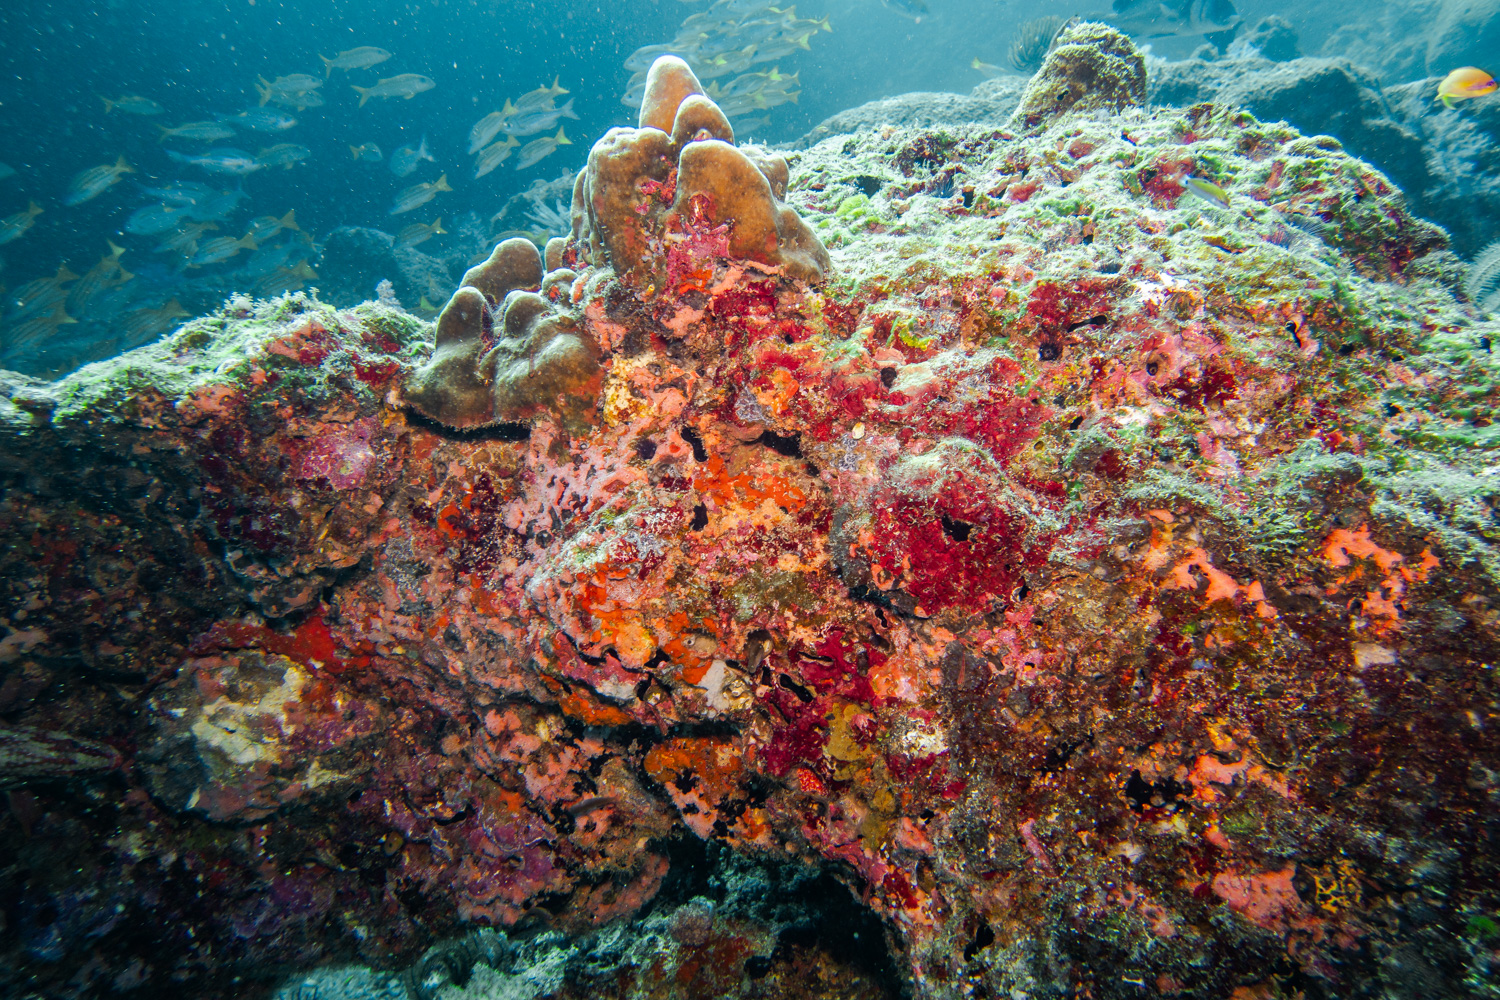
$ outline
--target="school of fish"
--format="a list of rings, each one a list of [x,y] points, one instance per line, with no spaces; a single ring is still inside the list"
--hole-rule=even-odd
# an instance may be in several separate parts
[[[295,170],[314,157],[310,147],[289,139],[306,113],[343,106],[355,112],[372,101],[410,101],[439,86],[432,77],[414,71],[379,75],[394,55],[382,47],[364,45],[320,57],[323,71],[256,77],[247,89],[246,106],[222,113],[189,115],[172,123],[167,105],[149,96],[131,93],[101,97],[104,118],[149,131],[161,158],[154,167],[120,157],[81,166],[60,196],[47,196],[44,179],[28,198],[25,171],[0,162],[0,182],[21,180],[1,187],[0,216],[0,246],[18,242],[50,218],[70,225],[70,210],[108,204],[116,226],[97,265],[80,267],[70,259],[39,277],[0,289],[0,367],[25,367],[26,360],[45,362],[30,368],[60,373],[84,362],[118,353],[160,336],[189,314],[177,297],[190,289],[222,295],[241,291],[263,297],[301,289],[314,280],[322,243],[297,223],[295,211],[282,204],[271,214],[255,214],[245,179],[262,172]],[[578,118],[571,101],[557,103],[568,91],[555,81],[505,101],[502,108],[476,125],[470,136],[476,179],[509,161],[517,172],[532,168],[570,143],[561,120]],[[425,135],[386,154],[377,142],[355,136],[347,145],[352,159],[326,168],[344,171],[381,165],[397,178],[413,181],[395,195],[388,212],[392,217],[415,211],[452,190]],[[395,248],[415,247],[448,234],[440,218],[406,225],[391,233]],[[439,176],[429,181],[413,177],[426,166]],[[0,281],[9,277],[0,259]]]

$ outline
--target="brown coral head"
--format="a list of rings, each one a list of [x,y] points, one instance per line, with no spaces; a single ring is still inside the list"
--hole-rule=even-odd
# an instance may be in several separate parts
[[[433,356],[408,379],[404,402],[418,413],[457,429],[525,419],[551,408],[568,417],[593,400],[587,389],[598,377],[597,351],[590,340],[577,332],[573,318],[554,304],[570,305],[566,295],[555,294],[549,299],[535,293],[545,287],[542,256],[531,241],[519,237],[499,244],[488,259],[470,270],[438,318]],[[563,290],[571,281],[571,272],[560,271],[546,277],[545,288]],[[573,400],[572,393],[587,394],[586,404]]]
[[[493,422],[490,377],[479,369],[479,361],[487,346],[484,334],[484,320],[490,308],[485,295],[475,288],[465,286],[459,288],[444,308],[437,321],[435,349],[428,363],[414,372],[408,382],[404,395],[406,404],[423,415],[449,426],[460,428],[480,426]]]
[[[732,126],[720,108],[705,93],[691,69],[681,59],[663,55],[650,70],[638,129],[612,128],[591,150],[587,167],[575,186],[573,256],[578,262],[610,266],[628,285],[661,287],[668,271],[665,235],[689,228],[714,228],[723,224],[730,233],[728,255],[782,269],[787,276],[809,282],[822,281],[832,263],[825,248],[797,213],[783,203],[790,175],[784,158],[753,148],[736,148]],[[706,217],[703,205],[713,206],[712,218]]]
[[[488,259],[466,271],[460,286],[479,289],[492,307],[503,301],[508,293],[515,289],[526,289],[538,287],[543,277],[543,261],[534,244],[529,240],[519,237],[506,240],[497,245]]]
[[[671,134],[680,105],[691,96],[705,94],[701,84],[689,65],[678,56],[663,55],[655,61],[648,72],[638,123],[640,128],[655,128]]]
[[[777,200],[772,178],[785,178],[786,168],[784,159],[758,153],[755,160],[730,144],[715,139],[688,144],[681,153],[673,215],[687,219],[700,228],[726,224],[730,225],[729,256],[782,266],[787,275],[810,283],[822,280],[831,263],[828,253],[797,213]]]
[[[1068,112],[1104,109],[1115,111],[1145,104],[1147,80],[1144,59],[1128,37],[1110,25],[1096,22],[1083,22],[1064,29],[1057,37],[1040,69],[1028,85],[1012,121],[1029,128],[1042,127]]]
[[[524,421],[544,411],[553,411],[566,422],[581,419],[592,409],[602,381],[599,351],[594,339],[582,331],[573,316],[557,311],[544,296],[529,292],[514,292],[507,296],[499,329],[503,335],[489,355],[494,376],[494,412],[496,420],[509,422]]]
[[[731,125],[720,108],[709,97],[702,95],[693,95],[686,98],[677,109],[671,129],[673,145],[679,149],[694,141],[717,139],[734,144],[734,133]]]

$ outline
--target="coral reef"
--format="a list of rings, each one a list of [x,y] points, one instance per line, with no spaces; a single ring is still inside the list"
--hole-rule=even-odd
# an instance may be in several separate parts
[[[538,251],[509,241],[472,270],[434,327],[379,302],[341,310],[303,294],[231,302],[154,344],[54,383],[0,373],[0,588],[0,754],[28,759],[0,826],[0,987],[15,995],[384,996],[398,995],[920,997],[1484,995],[1496,991],[1500,565],[1494,545],[1500,324],[1470,303],[1442,231],[1414,215],[1393,181],[1334,142],[1221,105],[1143,111],[1139,54],[1088,24],[1063,36],[1010,126],[861,128],[779,158],[735,148],[687,75],[660,73],[638,127],[602,139],[577,189],[574,236]],[[1190,174],[1223,187],[1227,208],[1191,196]],[[718,186],[750,170],[756,198],[739,202]],[[33,753],[15,733],[70,734]]]

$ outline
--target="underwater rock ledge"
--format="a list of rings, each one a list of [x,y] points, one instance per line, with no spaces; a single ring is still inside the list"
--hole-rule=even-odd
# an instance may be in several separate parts
[[[436,939],[460,938],[435,960],[454,984],[521,955],[557,971],[538,996],[832,996],[1231,997],[1458,994],[1496,989],[1500,566],[1494,543],[1498,323],[1458,297],[1462,268],[1385,177],[1328,141],[1218,105],[1146,113],[1129,43],[1115,35],[1103,61],[1061,44],[1009,129],[863,129],[790,154],[774,199],[827,250],[817,270],[731,256],[733,220],[699,213],[674,239],[639,239],[616,275],[602,239],[553,247],[527,281],[459,290],[468,354],[444,369],[429,324],[374,302],[343,312],[303,295],[233,301],[155,344],[51,383],[0,375],[1,575],[9,600],[0,654],[0,753],[12,807],[0,823],[0,985],[39,996],[159,989],[234,997],[332,962],[426,970]],[[796,918],[706,888],[751,864],[838,880],[885,933],[901,983],[857,970],[848,945],[780,935]],[[563,336],[587,342],[590,371],[555,397],[500,412],[476,359],[502,342],[514,308],[513,363]],[[1213,179],[1229,206],[1195,199],[1188,176]],[[413,409],[436,379],[453,408]],[[576,935],[628,934],[631,941],[579,949]],[[682,887],[685,859],[716,874]],[[1114,65],[1130,79],[1089,80]]]

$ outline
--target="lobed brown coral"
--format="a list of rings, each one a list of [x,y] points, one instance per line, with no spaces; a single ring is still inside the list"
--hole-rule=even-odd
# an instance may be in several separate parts
[[[572,412],[599,378],[598,347],[578,326],[577,317],[567,310],[565,296],[537,294],[569,287],[574,275],[563,269],[543,278],[541,256],[531,241],[517,237],[499,244],[488,260],[470,269],[438,319],[434,352],[428,363],[413,374],[404,397],[417,412],[450,426],[466,428],[523,420],[549,407],[564,415]]]
[[[652,65],[637,128],[612,128],[591,150],[587,167],[574,186],[574,238],[581,261],[611,268],[623,279],[642,287],[662,288],[665,280],[664,242],[724,226],[728,255],[779,268],[787,275],[813,284],[825,278],[831,264],[828,253],[806,223],[784,201],[789,173],[784,158],[752,147],[735,147],[733,129],[684,61],[665,55]]]

